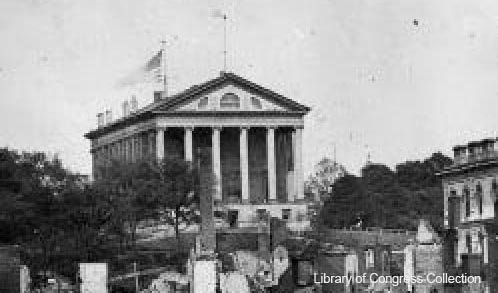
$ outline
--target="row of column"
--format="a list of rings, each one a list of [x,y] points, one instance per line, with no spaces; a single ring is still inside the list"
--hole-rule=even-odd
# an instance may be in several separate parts
[[[293,194],[288,194],[288,201],[300,200],[304,198],[304,187],[302,167],[302,127],[296,127],[292,133],[292,141],[294,168],[294,190]],[[243,203],[249,203],[250,193],[249,184],[248,131],[249,127],[240,127],[240,155],[241,185],[241,197]],[[267,127],[267,156],[268,184],[269,202],[276,202],[277,198],[276,169],[275,146],[275,127]],[[221,127],[212,127],[212,165],[215,178],[214,195],[214,199],[218,201],[222,201],[222,180],[220,146],[220,139]],[[192,162],[193,156],[193,127],[185,127],[184,147],[185,159]],[[159,160],[164,159],[164,137],[165,129],[161,128],[157,130],[156,141],[156,153]]]
[[[111,159],[117,159],[125,161],[134,161],[146,155],[150,155],[154,154],[153,141],[154,133],[149,133],[146,135],[137,135],[122,139],[118,141],[94,150],[93,159],[94,157],[94,164],[103,164]],[[144,142],[145,138],[147,141],[147,149],[144,149]]]

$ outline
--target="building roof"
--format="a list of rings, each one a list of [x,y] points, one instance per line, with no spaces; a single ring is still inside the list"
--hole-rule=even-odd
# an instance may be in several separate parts
[[[87,139],[92,139],[118,128],[129,125],[141,120],[159,115],[177,114],[190,115],[239,115],[250,112],[241,110],[239,111],[226,111],[222,112],[218,111],[187,111],[177,112],[173,111],[177,105],[181,105],[202,95],[227,85],[235,85],[254,94],[258,94],[268,100],[277,103],[286,107],[289,111],[258,111],[260,112],[251,111],[251,115],[260,114],[276,115],[297,114],[304,115],[310,111],[309,107],[290,99],[271,90],[263,87],[236,74],[229,72],[221,72],[220,76],[197,85],[192,86],[170,97],[158,100],[146,106],[127,116],[116,120],[104,126],[89,132],[84,135]]]

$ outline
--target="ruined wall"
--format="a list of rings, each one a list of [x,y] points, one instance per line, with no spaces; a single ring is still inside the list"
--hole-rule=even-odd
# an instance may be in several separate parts
[[[365,245],[374,246],[378,244],[392,246],[393,248],[402,248],[412,239],[414,239],[414,234],[411,232],[399,232],[393,233],[386,231],[361,231],[351,230],[331,229],[327,229],[320,232],[320,240],[323,242],[328,242],[334,244],[342,244],[346,246],[357,246],[358,244]]]
[[[430,273],[437,275],[442,276],[443,272],[443,259],[442,257],[443,253],[442,249],[442,245],[438,244],[417,244],[414,249],[415,269],[415,276],[422,276],[425,280],[427,275]],[[443,284],[439,283],[430,284],[426,282],[418,284],[419,283],[415,284],[415,292],[431,292],[431,290],[435,289],[439,292],[443,292]]]
[[[321,255],[317,258],[315,263],[317,272],[324,273],[328,276],[343,276],[345,271],[345,260],[346,254],[339,254],[337,255]],[[345,292],[345,284],[335,283],[323,283],[321,285],[323,293],[338,293]],[[319,278],[319,276],[316,277]]]

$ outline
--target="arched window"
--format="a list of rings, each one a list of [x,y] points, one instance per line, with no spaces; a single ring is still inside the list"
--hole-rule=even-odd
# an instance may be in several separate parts
[[[470,192],[467,186],[465,186],[463,190],[463,198],[465,206],[465,216],[468,217],[470,216]]]
[[[262,105],[260,100],[257,98],[253,96],[252,98],[251,96],[251,103],[253,107],[253,108],[258,109],[262,109]]]
[[[479,215],[481,215],[483,210],[483,203],[482,188],[481,184],[478,182],[476,186],[476,190],[475,197],[478,211]]]
[[[203,99],[202,97],[198,103],[198,109],[204,109],[208,106],[209,98],[207,97],[203,97]]]
[[[238,96],[232,93],[227,93],[223,95],[220,101],[220,108],[231,109],[236,109],[240,108],[240,100]]]

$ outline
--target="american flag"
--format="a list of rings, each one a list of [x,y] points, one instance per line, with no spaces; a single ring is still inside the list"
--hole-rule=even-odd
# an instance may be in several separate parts
[[[121,79],[117,83],[117,87],[122,87],[135,85],[141,83],[161,83],[163,80],[163,76],[161,68],[162,62],[162,50],[158,52],[142,66]]]

